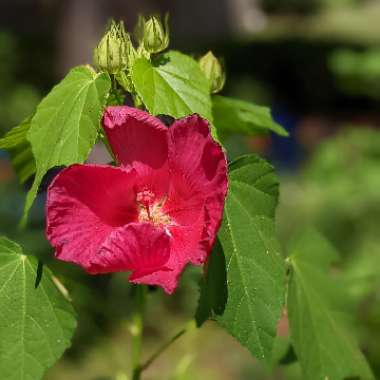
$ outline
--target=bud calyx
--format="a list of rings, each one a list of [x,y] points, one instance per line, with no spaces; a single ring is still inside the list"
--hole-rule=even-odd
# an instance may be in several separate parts
[[[94,50],[94,63],[100,70],[105,71],[111,74],[116,74],[126,69],[132,62],[135,56],[135,52],[128,33],[126,33],[123,22],[117,23],[113,20],[108,30]]]
[[[140,15],[136,26],[135,31],[136,38],[140,45],[140,49],[143,48],[147,53],[151,54],[155,54],[161,52],[167,48],[169,44],[169,36],[168,15],[165,16],[164,22],[162,22],[160,17],[156,16],[151,16],[147,19]]]
[[[199,64],[201,69],[203,73],[210,82],[211,89],[211,93],[215,93],[219,92],[223,89],[226,79],[224,70],[221,63],[214,55],[210,50],[208,53],[207,53],[199,59]]]

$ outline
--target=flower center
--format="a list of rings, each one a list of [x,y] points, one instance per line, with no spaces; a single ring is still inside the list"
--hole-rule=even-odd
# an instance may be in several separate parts
[[[152,225],[163,227],[171,223],[171,219],[162,210],[163,201],[157,202],[155,200],[155,196],[150,190],[145,190],[137,193],[136,200],[138,207],[139,217],[138,215],[139,222],[146,222],[154,224]]]

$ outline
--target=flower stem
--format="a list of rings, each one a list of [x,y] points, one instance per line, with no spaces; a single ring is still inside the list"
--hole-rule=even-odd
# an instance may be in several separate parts
[[[140,366],[139,371],[140,373],[146,369],[164,352],[176,341],[183,335],[188,332],[196,328],[195,320],[191,320],[177,333],[167,341],[154,353]]]
[[[141,285],[137,285],[134,289],[134,308],[130,330],[132,337],[132,352],[131,356],[132,362],[132,380],[140,380],[141,371],[140,366],[140,361],[142,345],[142,341],[144,322],[144,315],[145,303],[147,288]]]

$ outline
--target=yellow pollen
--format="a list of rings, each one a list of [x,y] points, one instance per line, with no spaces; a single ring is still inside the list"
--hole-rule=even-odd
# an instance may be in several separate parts
[[[140,205],[139,214],[139,221],[142,222],[149,222],[153,224],[158,226],[162,226],[170,224],[171,220],[170,220],[169,216],[162,212],[161,207],[159,204],[154,204],[150,206],[146,206]]]
[[[145,190],[138,193],[136,199],[139,211],[139,217],[138,215],[139,222],[146,222],[151,223],[156,226],[165,226],[171,223],[170,217],[162,211],[162,207],[163,201],[159,202],[154,202],[155,195],[149,190]]]

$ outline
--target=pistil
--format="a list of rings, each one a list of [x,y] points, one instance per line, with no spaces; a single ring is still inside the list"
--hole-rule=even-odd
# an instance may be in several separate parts
[[[148,222],[154,225],[159,226],[165,226],[171,224],[169,216],[162,212],[163,201],[155,201],[155,194],[148,190],[145,190],[138,193],[137,192],[136,201],[139,208],[139,222]]]

